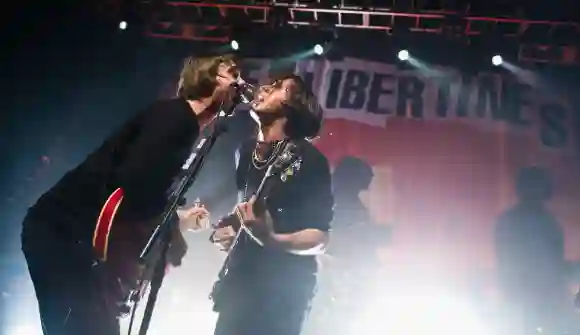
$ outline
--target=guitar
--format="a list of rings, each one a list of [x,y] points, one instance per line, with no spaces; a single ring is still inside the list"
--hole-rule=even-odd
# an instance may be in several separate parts
[[[124,199],[124,191],[119,187],[108,198],[102,208],[94,230],[92,245],[96,261],[95,265],[106,295],[112,306],[117,309],[117,314],[122,317],[128,316],[135,305],[147,292],[154,269],[139,262],[139,254],[159,222],[159,217],[148,222],[132,223],[118,222],[114,219]],[[171,245],[167,255],[168,271],[170,265],[179,265],[188,248],[179,228],[179,224],[175,224],[172,233]],[[154,247],[146,264],[155,264],[160,254],[159,245]],[[198,199],[193,206],[202,206]],[[174,220],[179,220],[176,213]]]
[[[276,185],[275,182],[279,180],[284,183],[291,176],[296,172],[300,170],[301,160],[296,151],[297,146],[289,141],[280,153],[268,167],[264,176],[259,186],[253,196],[255,196],[254,211],[258,217],[264,214],[266,210],[266,199]],[[238,249],[238,242],[243,236],[247,236],[254,242],[263,247],[264,243],[260,232],[251,227],[244,225],[241,214],[237,209],[233,213],[221,219],[214,227],[216,229],[227,227],[232,227],[236,233],[225,259],[219,272],[217,280],[214,284],[209,298],[214,302],[214,310],[219,305],[221,298],[225,295],[224,290],[226,278],[234,256]],[[214,238],[215,232],[210,238],[211,242],[216,243]]]

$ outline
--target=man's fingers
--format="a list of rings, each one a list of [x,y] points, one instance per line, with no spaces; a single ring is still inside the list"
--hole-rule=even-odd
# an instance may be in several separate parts
[[[196,208],[196,210],[199,216],[203,217],[208,216],[209,216],[210,213],[209,212],[205,207],[200,207]]]
[[[235,207],[235,211],[239,217],[240,215],[242,220],[246,220],[248,216],[248,204],[244,202],[239,204]]]
[[[228,235],[224,235],[218,236],[220,235],[214,235],[214,238],[213,238],[215,242],[222,242],[227,241],[233,238],[233,236]]]
[[[206,208],[202,207],[190,207],[192,208],[185,209],[181,209],[177,210],[177,212],[178,216],[182,219],[186,219],[190,218],[194,216],[204,217],[209,216],[209,212]]]
[[[230,248],[232,244],[235,237],[235,232],[231,229],[221,229],[216,231],[212,239],[214,244],[218,245],[222,251],[228,251]]]
[[[209,213],[209,211],[204,207],[193,207],[185,211],[189,215],[198,215],[196,216],[208,215]]]
[[[232,227],[225,227],[223,228],[217,229],[214,234],[214,239],[218,240],[221,239],[226,239],[233,238],[235,235],[236,234]]]
[[[246,202],[240,204],[240,209],[245,213],[247,212],[248,208],[248,203]]]

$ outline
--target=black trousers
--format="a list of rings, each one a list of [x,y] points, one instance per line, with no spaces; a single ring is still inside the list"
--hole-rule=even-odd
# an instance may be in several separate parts
[[[307,278],[286,278],[282,280],[267,280],[258,277],[253,282],[239,283],[227,289],[227,295],[223,299],[223,305],[218,307],[218,318],[214,335],[297,335],[301,333],[304,321],[309,311],[315,288],[316,279],[314,275]]]
[[[91,247],[79,242],[54,228],[54,218],[46,219],[38,215],[28,214],[24,222],[22,236],[22,247],[37,297],[43,331],[45,335],[120,335],[119,325],[116,316],[106,303],[106,297],[101,290],[92,263]]]

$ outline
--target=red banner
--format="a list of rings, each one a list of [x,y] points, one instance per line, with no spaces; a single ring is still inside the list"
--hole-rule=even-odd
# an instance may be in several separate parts
[[[548,206],[564,230],[566,255],[568,259],[580,259],[580,227],[576,223],[580,210],[577,204],[580,199],[579,165],[571,106],[565,98],[554,93],[533,74],[526,72],[499,74],[489,73],[467,74],[448,68],[421,68],[413,70],[402,70],[393,65],[346,59],[340,62],[308,61],[297,63],[297,71],[310,81],[327,113],[324,132],[317,144],[334,164],[346,155],[358,157],[371,164],[374,176],[368,191],[360,195],[369,208],[373,221],[392,226],[392,240],[383,255],[385,261],[396,266],[402,264],[422,264],[442,272],[481,277],[495,266],[494,241],[494,227],[499,216],[515,204],[514,178],[520,169],[530,166],[545,167],[554,180],[554,195]]]
[[[534,165],[546,168],[551,174],[554,184],[554,195],[548,206],[564,231],[566,259],[580,260],[580,225],[575,224],[580,215],[580,186],[579,182],[580,166],[577,153],[573,114],[569,101],[534,74],[523,70],[501,73],[462,73],[453,68],[429,67],[418,64],[415,69],[402,69],[393,65],[346,58],[341,61],[311,60],[292,62],[288,60],[250,60],[243,64],[246,79],[255,83],[263,82],[275,72],[290,66],[311,85],[326,113],[323,133],[316,143],[334,165],[346,156],[358,157],[370,165],[374,175],[368,190],[361,193],[360,198],[369,210],[372,221],[392,227],[392,238],[382,252],[383,262],[396,268],[404,264],[415,264],[449,276],[487,278],[492,282],[492,272],[496,264],[494,229],[499,216],[515,204],[514,177],[520,169]]]

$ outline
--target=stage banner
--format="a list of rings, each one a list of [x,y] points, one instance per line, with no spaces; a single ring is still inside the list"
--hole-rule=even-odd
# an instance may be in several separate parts
[[[303,77],[316,93],[326,113],[326,120],[323,133],[316,143],[334,164],[347,155],[357,157],[370,164],[374,173],[370,188],[360,195],[376,223],[393,226],[392,241],[382,257],[398,265],[411,261],[460,270],[492,269],[495,263],[493,231],[498,217],[516,201],[513,189],[514,176],[520,168],[535,165],[547,168],[553,177],[555,192],[549,206],[564,230],[566,255],[569,259],[580,259],[580,226],[576,223],[580,215],[580,187],[577,183],[580,167],[578,160],[572,108],[567,99],[530,72],[462,73],[452,68],[433,67],[401,68],[395,65],[346,58],[341,61],[311,60],[292,62],[288,60],[251,60],[245,64],[248,80],[256,84],[290,68]]]

